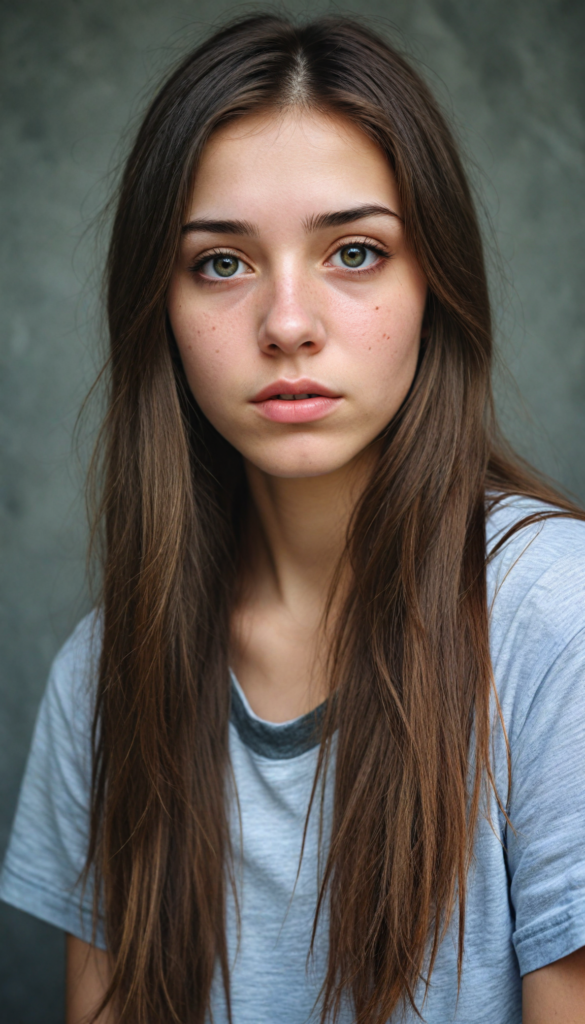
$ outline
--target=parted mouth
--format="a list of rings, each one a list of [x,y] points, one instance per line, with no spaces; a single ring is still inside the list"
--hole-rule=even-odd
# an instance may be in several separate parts
[[[279,400],[290,401],[295,401],[312,398],[319,397],[324,397],[317,394],[280,394],[274,397]]]
[[[296,381],[281,379],[265,387],[252,399],[253,404],[271,400],[277,400],[293,402],[316,398],[337,398],[341,397],[339,393],[317,382],[303,378]]]

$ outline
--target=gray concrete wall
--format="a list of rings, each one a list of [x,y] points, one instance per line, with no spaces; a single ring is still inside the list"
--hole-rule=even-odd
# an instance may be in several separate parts
[[[78,408],[97,364],[95,289],[96,248],[89,224],[102,203],[121,131],[138,111],[162,70],[216,21],[238,8],[223,0],[2,0],[0,74],[3,81],[1,132],[2,191],[0,339],[1,529],[0,853],[7,838],[36,709],[52,656],[87,606],[84,572],[85,530],[80,490],[85,449],[73,451],[72,432]],[[583,189],[585,174],[584,4],[579,0],[351,0],[344,9],[369,16],[383,28],[393,23],[397,39],[425,66],[429,79],[453,114],[495,229],[495,242],[508,284],[497,292],[502,351],[518,386],[503,373],[499,379],[500,403],[507,428],[525,453],[585,499],[585,387]],[[62,1019],[62,938],[57,931],[3,905],[0,911],[0,1019],[7,1024],[53,1024]]]

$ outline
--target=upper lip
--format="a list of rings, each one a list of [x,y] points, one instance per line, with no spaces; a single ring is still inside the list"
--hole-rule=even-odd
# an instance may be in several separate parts
[[[308,394],[331,398],[336,398],[340,397],[339,393],[335,392],[331,389],[315,381],[304,378],[293,381],[292,380],[280,379],[268,385],[256,394],[251,402],[258,403],[282,394],[291,395]]]

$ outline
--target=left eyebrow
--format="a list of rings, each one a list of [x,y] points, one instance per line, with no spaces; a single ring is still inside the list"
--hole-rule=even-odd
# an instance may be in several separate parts
[[[305,231],[314,232],[326,228],[341,226],[354,221],[373,216],[390,216],[402,221],[401,217],[394,211],[387,207],[376,204],[370,204],[350,209],[315,215],[307,219],[304,223]]]

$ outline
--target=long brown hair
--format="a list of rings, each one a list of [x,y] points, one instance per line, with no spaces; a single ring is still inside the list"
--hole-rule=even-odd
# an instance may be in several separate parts
[[[147,111],[122,177],[108,261],[109,409],[101,438],[103,498],[97,519],[105,525],[101,625],[103,636],[94,727],[95,748],[88,871],[94,871],[96,912],[100,903],[114,972],[108,994],[121,1022],[203,1024],[218,964],[230,1006],[225,917],[230,858],[227,814],[230,622],[246,493],[241,458],[201,414],[188,390],[165,311],[166,296],[198,158],[215,128],[249,112],[298,104],[347,117],[381,147],[396,176],[408,240],[429,283],[428,330],[415,380],[407,399],[385,431],[379,462],[352,518],[345,554],[354,581],[335,625],[328,702],[318,772],[325,771],[332,735],[337,734],[332,831],[317,914],[329,908],[329,960],[322,995],[322,1020],[335,1017],[345,996],[352,998],[358,1024],[382,1024],[428,980],[439,943],[455,911],[459,916],[459,965],[463,950],[466,878],[489,759],[491,673],[486,598],[486,494],[524,493],[553,503],[566,514],[579,513],[508,453],[496,434],[490,380],[492,345],[489,301],[481,239],[470,191],[450,130],[424,82],[398,53],[360,24],[334,16],[298,28],[284,18],[262,15],[231,24],[187,57],[165,83]],[[476,765],[469,779],[471,727]]]

